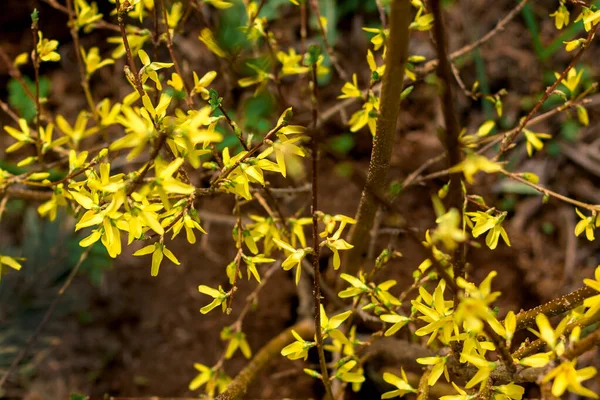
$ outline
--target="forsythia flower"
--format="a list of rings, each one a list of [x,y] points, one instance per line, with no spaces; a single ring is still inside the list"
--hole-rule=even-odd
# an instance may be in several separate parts
[[[114,60],[108,59],[102,60],[100,56],[98,47],[93,47],[88,50],[90,51],[86,53],[85,49],[82,46],[80,49],[82,56],[86,69],[88,76],[92,75],[96,71],[101,68],[108,65],[114,64]]]
[[[376,35],[371,38],[371,42],[374,46],[374,50],[376,51],[380,49],[385,43],[387,35],[389,35],[389,29],[371,28],[366,28],[362,27],[363,31],[371,33],[375,33]]]
[[[522,386],[517,385],[513,383],[497,386],[493,386],[494,396],[494,400],[521,400],[524,394],[525,390]]]
[[[244,356],[248,359],[251,357],[252,353],[248,343],[246,339],[246,335],[240,331],[232,331],[230,328],[226,327],[221,332],[220,336],[222,341],[229,341],[225,354],[225,359],[230,359],[234,355],[235,351],[239,348]]]
[[[474,153],[469,153],[461,163],[449,169],[451,173],[462,171],[468,183],[473,184],[474,182],[474,175],[481,171],[488,173],[493,173],[501,170],[501,166],[485,157]]]
[[[59,43],[55,40],[44,39],[41,31],[38,31],[37,53],[41,61],[51,61],[55,62],[61,60],[60,54],[56,52]]]
[[[473,237],[476,238],[488,231],[486,238],[486,244],[490,249],[494,250],[497,246],[500,236],[509,247],[511,244],[505,229],[501,225],[507,213],[503,213],[497,216],[494,216],[486,212],[476,211],[478,212],[469,212],[465,214],[470,217],[475,224],[472,231]]]
[[[598,292],[599,292],[597,295],[590,297],[584,300],[584,306],[589,307],[585,314],[591,316],[596,314],[600,310],[600,264],[595,271],[595,280],[589,279],[584,279],[584,284]]]
[[[208,28],[204,28],[201,32],[199,38],[207,47],[213,53],[222,58],[226,58],[226,53],[217,43],[214,38],[212,31]]]
[[[595,227],[600,226],[600,219],[593,215],[588,217],[583,214],[576,208],[576,213],[581,219],[577,224],[574,231],[576,236],[578,236],[585,231],[586,237],[589,241],[593,241],[595,238],[594,233]]]
[[[443,373],[448,382],[450,381],[449,376],[448,370],[446,364],[449,356],[441,357],[443,356],[436,356],[432,357],[417,358],[416,362],[422,365],[433,365],[428,380],[428,386],[434,386]]]
[[[566,78],[562,80],[562,84],[569,90],[572,96],[573,96],[581,80],[583,73],[583,68],[579,70],[579,72],[576,71],[576,68],[571,68],[568,72]],[[555,72],[555,77],[558,79],[561,75]]]
[[[316,342],[305,341],[298,333],[291,329],[292,334],[296,340],[296,341],[287,346],[282,349],[281,354],[291,360],[301,359],[302,357],[305,361],[308,356],[308,352],[311,348],[316,346]]]
[[[570,14],[568,10],[564,4],[561,4],[557,10],[549,16],[554,17],[555,21],[555,27],[560,30],[561,29],[569,24],[569,20]]]
[[[418,299],[411,302],[413,306],[422,314],[419,318],[427,323],[427,325],[418,329],[415,334],[419,336],[431,335],[427,343],[431,344],[441,330],[441,335],[440,340],[444,343],[449,343],[452,332],[458,330],[458,326],[454,323],[453,316],[453,301],[445,301],[443,295],[446,286],[445,281],[441,280],[435,290],[433,296],[428,293],[423,287],[418,288],[420,295]]]
[[[596,375],[596,369],[593,367],[587,367],[579,370],[575,370],[576,360],[564,362],[552,370],[543,378],[543,382],[547,382],[554,379],[552,387],[552,394],[557,397],[562,396],[566,390],[585,397],[598,398],[598,395],[592,391],[582,386],[580,382],[590,379]]]
[[[5,266],[9,267],[16,270],[20,270],[22,266],[21,265],[18,261],[21,261],[25,259],[21,258],[17,258],[4,255],[0,255],[0,282],[2,278],[2,275],[6,274],[5,273]]]
[[[545,133],[535,133],[524,128],[523,132],[525,136],[526,140],[526,146],[527,152],[530,157],[533,155],[533,151],[534,147],[539,152],[543,147],[543,143],[540,139],[548,139],[552,138],[552,135]]]
[[[199,292],[207,295],[215,299],[209,304],[201,308],[200,313],[205,314],[209,312],[216,307],[220,305],[222,306],[223,312],[225,312],[227,305],[226,301],[229,296],[229,294],[224,291],[220,285],[217,290],[201,284],[198,288]]]
[[[396,387],[396,389],[385,393],[380,397],[383,399],[388,399],[396,397],[402,397],[408,393],[417,393],[417,390],[411,386],[408,382],[407,376],[403,369],[401,370],[402,376],[401,378],[393,374],[385,372],[383,375],[383,379],[388,383]]]
[[[287,252],[292,253],[282,262],[282,268],[285,270],[289,270],[295,266],[296,266],[296,270],[295,281],[297,285],[300,279],[301,273],[301,263],[308,252],[304,249],[296,249],[287,243],[277,238],[273,238],[274,243],[279,247]]]
[[[338,99],[349,98],[354,98],[352,97],[360,98],[362,97],[362,93],[358,87],[357,76],[358,75],[354,74],[352,76],[352,82],[346,82],[342,88],[342,94],[338,96]]]
[[[305,66],[300,65],[303,56],[296,53],[295,49],[289,48],[287,53],[280,51],[277,52],[277,58],[282,65],[282,76],[300,74],[308,72],[309,68]]]
[[[152,276],[157,276],[159,271],[160,265],[164,256],[165,256],[175,264],[180,266],[180,263],[173,253],[162,243],[157,242],[147,246],[137,251],[132,255],[136,256],[140,256],[145,255],[152,254],[152,258],[151,273]]]
[[[220,394],[225,391],[231,380],[228,376],[223,373],[208,367],[202,364],[195,363],[194,368],[200,372],[189,384],[189,389],[193,391],[198,389],[202,386],[206,384],[206,392],[211,399],[215,392],[216,388]]]

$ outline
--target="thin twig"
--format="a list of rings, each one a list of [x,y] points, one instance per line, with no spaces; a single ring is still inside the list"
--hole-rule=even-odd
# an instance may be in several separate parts
[[[128,62],[129,74],[127,70],[127,65],[125,72],[127,76],[131,78],[132,82],[131,82],[139,93],[140,97],[143,97],[145,93],[142,82],[137,69],[129,43],[127,36],[125,25],[124,15],[127,11],[121,7],[121,3],[120,0],[116,0],[117,18],[125,50],[127,62]]]
[[[589,47],[600,24],[596,24],[589,32],[585,42],[582,45],[580,49],[565,69],[551,86],[549,86],[541,97],[525,118],[521,120],[517,130],[512,133],[508,136],[506,136],[502,142],[501,147],[498,153],[495,157],[496,161],[505,152],[507,151],[515,139],[524,128],[529,120],[533,117],[538,110],[544,103],[554,92],[556,88],[567,76],[570,70],[575,67],[575,66],[584,53]]]
[[[4,385],[10,376],[18,366],[21,361],[28,353],[51,318],[59,302],[66,291],[70,286],[80,267],[90,253],[92,247],[88,247],[81,255],[78,261],[73,268],[46,312],[37,327],[33,335],[29,339],[24,347],[13,360],[9,367],[0,380],[0,389]]]
[[[312,184],[311,203],[312,225],[312,235],[313,245],[312,262],[314,274],[313,280],[314,282],[313,290],[314,302],[314,321],[318,355],[322,381],[324,385],[326,394],[326,399],[330,400],[334,400],[325,359],[323,339],[320,325],[321,317],[321,298],[319,258],[320,252],[320,239],[318,229],[319,218],[318,213],[318,169],[319,165],[318,154],[318,141],[316,137],[317,133],[316,127],[318,119],[318,99],[317,67],[316,60],[313,60],[311,82],[312,126],[313,130],[311,138],[312,157]]]

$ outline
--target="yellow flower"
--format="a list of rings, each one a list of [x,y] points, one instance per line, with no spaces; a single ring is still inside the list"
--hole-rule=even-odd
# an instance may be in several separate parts
[[[494,394],[493,399],[496,400],[521,400],[523,396],[525,391],[523,387],[510,382],[509,384],[497,386],[493,386],[493,390]]]
[[[143,65],[139,72],[142,77],[142,83],[145,83],[148,78],[155,82],[156,88],[158,91],[162,90],[162,86],[159,78],[157,72],[158,71],[164,68],[169,68],[173,66],[173,63],[152,62],[147,53],[141,49],[138,51],[138,55]]]
[[[582,11],[575,21],[576,22],[583,19],[585,31],[589,32],[591,30],[592,26],[597,24],[600,20],[600,10],[594,12],[590,9],[586,7],[582,7]]]
[[[209,92],[206,88],[210,85],[217,75],[216,71],[210,71],[206,73],[203,77],[199,79],[197,74],[194,70],[193,75],[194,81],[194,85],[191,95],[196,93],[200,93],[201,97],[206,101],[209,97]]]
[[[565,86],[570,92],[571,96],[575,96],[574,95],[581,80],[584,71],[583,68],[579,70],[579,72],[576,71],[576,68],[571,68],[568,72],[566,78],[562,80],[561,84]],[[555,77],[558,79],[561,75],[555,72]]]
[[[586,39],[575,39],[577,40],[567,41],[563,41],[563,44],[565,44],[565,50],[568,52],[570,52],[577,49],[578,48],[584,43],[585,43]]]
[[[437,226],[433,233],[432,238],[433,243],[442,242],[446,248],[451,251],[455,249],[458,245],[466,240],[465,234],[460,226],[460,216],[459,211],[453,208],[443,215],[442,215],[436,219]]]
[[[352,97],[360,98],[362,97],[362,93],[358,87],[357,76],[358,75],[354,74],[352,76],[352,83],[350,82],[346,82],[342,88],[342,94],[338,96],[338,99],[349,98],[354,98]]]
[[[4,126],[5,131],[12,137],[18,141],[7,148],[6,151],[8,153],[16,151],[23,147],[26,144],[31,144],[35,143],[34,139],[30,135],[30,130],[26,120],[22,118],[18,119],[18,123],[20,130],[18,130],[10,126]]]
[[[54,51],[57,49],[59,43],[55,40],[44,39],[41,31],[38,31],[38,35],[37,52],[38,56],[41,61],[51,61],[55,62],[60,60],[61,58],[58,52]]]
[[[305,341],[298,333],[291,329],[292,336],[297,340],[282,349],[281,354],[291,360],[294,360],[302,358],[306,360],[308,356],[308,352],[311,348],[316,346],[316,342]]]
[[[494,129],[496,125],[495,121],[491,120],[489,120],[485,122],[478,128],[477,135],[477,136],[481,137],[485,137],[486,136]]]
[[[59,206],[66,207],[67,203],[65,196],[64,186],[62,183],[57,185],[54,189],[51,199],[44,203],[39,206],[37,210],[39,214],[43,217],[49,215],[50,222],[56,219],[58,208]]]
[[[412,305],[422,314],[419,318],[427,323],[427,325],[418,329],[415,333],[418,336],[423,336],[431,334],[427,344],[431,344],[441,330],[441,335],[440,340],[444,343],[449,343],[453,331],[458,331],[458,326],[454,323],[453,316],[453,301],[445,301],[443,295],[446,285],[445,281],[441,280],[435,290],[433,296],[428,293],[424,288],[420,287],[419,290],[420,296],[415,300],[411,301]]]
[[[92,75],[96,71],[101,68],[108,65],[114,64],[114,60],[108,59],[102,60],[100,56],[98,47],[92,47],[87,54],[85,50],[82,46],[80,49],[82,56],[86,69],[88,76]]]
[[[170,29],[171,30],[175,28],[176,27],[183,16],[183,4],[180,2],[174,2],[171,8],[171,10],[167,10],[167,23]]]
[[[501,225],[506,216],[506,212],[502,213],[498,216],[494,216],[486,212],[479,211],[475,212],[469,212],[465,214],[470,217],[475,224],[472,230],[473,237],[476,238],[488,231],[486,238],[486,244],[490,249],[494,250],[497,246],[500,236],[509,247],[511,244],[505,229]]]
[[[238,348],[240,349],[242,353],[247,359],[251,358],[252,353],[248,343],[246,339],[246,335],[242,331],[233,332],[230,328],[226,327],[221,332],[220,336],[222,341],[229,341],[225,354],[225,359],[230,359],[235,353]]]
[[[143,35],[136,31],[132,31],[132,29],[128,29],[127,38],[132,54],[136,54],[142,48],[144,44],[150,37],[148,34]],[[117,46],[111,54],[112,59],[117,59],[123,57],[126,53],[122,36],[115,36],[107,38],[107,42],[112,44],[116,44]]]
[[[584,306],[590,308],[586,311],[586,315],[592,316],[596,314],[600,310],[600,265],[595,269],[595,280],[589,279],[584,279],[584,284],[589,287],[597,291],[599,294],[588,298],[584,300]]]
[[[100,130],[97,126],[87,128],[89,118],[89,114],[85,111],[81,111],[78,116],[73,127],[67,121],[61,114],[56,117],[56,123],[59,129],[66,135],[70,138],[76,149],[81,140],[94,134]]]
[[[287,53],[280,51],[277,52],[277,58],[282,65],[282,72],[281,76],[292,75],[306,73],[310,70],[308,67],[300,65],[303,56],[296,53],[295,49],[289,48]]]
[[[416,362],[422,365],[433,365],[428,380],[428,386],[434,386],[443,373],[448,383],[450,381],[449,376],[448,370],[446,364],[449,356],[441,357],[443,356],[436,356],[434,357],[429,357],[417,358]]]
[[[6,266],[16,270],[20,270],[22,266],[21,265],[18,261],[21,261],[25,259],[23,258],[17,258],[4,255],[0,255],[0,282],[2,278],[2,277],[6,272],[4,267]]]
[[[386,372],[383,375],[383,379],[388,383],[396,387],[396,389],[385,393],[380,397],[383,399],[388,399],[396,397],[402,397],[408,393],[417,393],[417,389],[413,388],[408,382],[408,379],[403,369],[401,369],[402,377],[400,378],[393,374]]]
[[[370,96],[368,101],[364,103],[362,109],[355,112],[350,118],[348,122],[351,132],[356,132],[363,128],[364,126],[368,125],[370,131],[373,137],[376,133],[376,125],[378,114],[379,103],[379,99],[374,96]]]
[[[473,387],[479,383],[487,381],[491,373],[496,367],[496,363],[490,362],[480,355],[469,354],[465,354],[461,352],[461,358],[465,360],[476,367],[478,370],[477,372],[466,385],[465,388],[469,389]]]
[[[346,298],[353,297],[359,295],[363,293],[368,293],[370,289],[369,288],[364,281],[364,277],[362,273],[360,275],[360,279],[348,274],[342,273],[339,277],[352,285],[348,288],[339,292],[338,295],[341,298]]]
[[[563,333],[570,318],[565,317],[559,324],[555,330],[552,327],[547,317],[542,313],[541,313],[536,316],[536,323],[539,330],[539,335],[536,331],[532,331],[542,339],[553,351],[557,347],[558,341]]]
[[[140,114],[138,109],[135,110],[129,106],[123,105],[120,110],[122,114],[116,117],[116,121],[124,127],[127,134],[111,143],[109,147],[110,150],[119,150],[125,148],[133,148],[127,156],[127,159],[130,160],[138,156],[146,147],[148,141],[154,137],[155,132],[153,122],[147,118],[143,118]]]
[[[233,6],[233,4],[229,2],[221,0],[203,0],[203,2],[211,5],[219,9],[227,9]]]
[[[371,38],[371,42],[374,46],[374,50],[376,51],[380,49],[385,43],[386,39],[389,34],[389,29],[371,28],[366,28],[362,27],[363,31],[371,33],[376,33],[374,34],[376,35]]]
[[[15,59],[13,63],[13,64],[15,68],[19,68],[21,66],[27,64],[27,63],[29,59],[29,54],[26,52],[22,53],[20,53]]]
[[[570,14],[568,10],[564,4],[561,4],[557,10],[553,13],[548,16],[553,17],[554,17],[555,21],[555,27],[560,30],[561,29],[569,24],[569,20]]]
[[[219,284],[218,290],[201,284],[198,288],[199,292],[208,295],[214,299],[211,303],[201,308],[200,313],[205,314],[209,312],[216,307],[220,305],[222,306],[223,312],[225,312],[227,306],[226,301],[229,296],[222,288]]]
[[[295,280],[297,286],[301,275],[301,263],[304,258],[307,254],[307,250],[303,248],[301,249],[296,249],[287,243],[277,238],[273,238],[273,242],[280,248],[290,253],[286,259],[282,262],[282,268],[286,271],[291,269],[296,265],[296,269]]]
[[[199,38],[207,47],[208,49],[219,57],[224,58],[226,57],[226,53],[217,43],[214,38],[212,31],[208,28],[204,28],[201,32]]]
[[[563,395],[566,390],[585,397],[598,398],[598,395],[589,389],[582,386],[580,382],[590,379],[596,375],[596,369],[593,367],[588,367],[578,370],[575,369],[577,360],[564,362],[552,370],[543,378],[543,382],[548,382],[553,379],[554,379],[551,391],[554,396],[559,397]]]
[[[523,132],[527,141],[526,146],[528,155],[532,157],[534,147],[539,152],[543,147],[543,143],[540,139],[548,139],[552,138],[552,135],[545,133],[535,133],[524,128]]]
[[[481,171],[488,173],[493,173],[501,170],[501,166],[485,157],[474,153],[469,153],[461,163],[449,169],[451,173],[462,171],[468,183],[473,184],[474,182],[474,175]]]
[[[189,384],[189,389],[193,391],[198,389],[206,384],[206,388],[205,391],[210,399],[213,397],[216,389],[220,393],[224,392],[231,381],[231,379],[225,374],[201,364],[195,362],[194,368],[200,372]]]
[[[583,214],[576,208],[576,213],[581,219],[577,224],[574,231],[576,236],[578,236],[585,231],[586,237],[589,241],[593,241],[595,238],[594,233],[595,227],[600,224],[600,220],[594,215],[587,217]]]
[[[459,387],[453,382],[452,383],[452,384],[454,388],[459,394],[460,395],[448,395],[440,397],[440,400],[470,400],[475,398],[475,395],[470,395],[464,390]]]
[[[102,19],[103,15],[104,14],[98,13],[98,7],[96,3],[92,1],[91,5],[84,0],[75,0],[75,10],[77,17],[75,23],[78,28],[85,27],[84,30],[87,34],[91,29],[90,25],[97,21]]]
[[[424,9],[422,6],[418,11],[413,22],[409,25],[410,29],[413,29],[421,31],[426,31],[431,29],[433,25],[434,18],[433,14],[429,13],[423,14]]]

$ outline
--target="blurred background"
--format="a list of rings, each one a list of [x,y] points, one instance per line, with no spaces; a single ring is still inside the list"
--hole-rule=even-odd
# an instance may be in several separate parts
[[[197,373],[192,363],[214,365],[227,345],[218,338],[221,328],[233,322],[256,282],[243,280],[229,316],[216,311],[204,316],[198,311],[208,300],[196,290],[199,284],[228,286],[224,267],[234,258],[232,198],[202,198],[196,204],[204,228],[210,233],[192,246],[179,236],[170,246],[183,265],[163,264],[159,277],[151,278],[148,258],[131,256],[135,248],[126,248],[118,259],[112,260],[98,241],[32,349],[0,392],[1,398],[58,399],[75,392],[98,396],[192,396],[187,386]],[[527,187],[498,177],[480,176],[474,191],[508,214],[507,228],[513,247],[500,246],[493,254],[485,249],[470,251],[471,273],[478,281],[494,268],[499,274],[494,287],[504,293],[499,303],[501,317],[509,310],[526,309],[577,288],[600,262],[600,241],[590,242],[572,235],[578,218],[572,207],[553,200],[542,206],[541,196]],[[489,118],[498,120],[498,131],[513,128],[574,55],[565,51],[563,41],[586,35],[581,22],[573,23],[558,33],[549,14],[558,7],[558,0],[536,0],[527,5],[505,29],[480,48],[455,61],[467,89],[478,81],[483,92],[494,94],[505,88],[503,116],[498,119],[492,102],[471,99],[456,87],[455,95],[460,122],[471,133]],[[53,223],[39,217],[36,203],[9,198],[0,225],[0,253],[27,258],[20,272],[9,271],[0,282],[0,370],[2,374],[33,333],[83,250],[77,244],[84,235],[74,232],[74,218],[62,212]],[[193,70],[200,76],[212,69],[220,74],[213,84],[244,131],[261,135],[271,128],[283,109],[274,87],[254,96],[254,88],[241,89],[234,83],[248,72],[245,56],[227,62],[216,58],[198,39],[199,30],[209,23],[219,44],[229,52],[253,50],[236,28],[247,18],[240,0],[226,12],[203,6],[204,22],[194,8],[174,39],[176,54],[182,56],[184,73],[190,81]],[[552,134],[543,151],[528,159],[523,141],[512,151],[510,169],[535,172],[545,187],[585,202],[600,204],[600,174],[599,97],[591,95],[589,127],[581,126],[573,112],[563,112],[530,128],[534,131]],[[42,64],[40,90],[48,109],[72,122],[86,105],[66,16],[46,1],[5,0],[0,13],[0,47],[11,59],[32,49],[30,12],[38,7],[43,36],[60,41],[61,62]],[[361,191],[348,177],[349,170],[366,172],[372,138],[367,128],[351,133],[346,120],[359,106],[354,105],[330,118],[322,128],[323,144],[337,155],[338,163],[323,159],[321,175],[321,209],[328,213],[354,215]],[[404,255],[390,264],[380,277],[398,279],[398,291],[412,284],[412,272],[426,257],[421,245],[404,233],[413,225],[426,230],[434,220],[430,199],[446,182],[442,178],[409,188],[396,199],[403,214],[383,213],[373,254],[391,245]],[[435,89],[421,80],[402,107],[390,174],[391,183],[399,183],[423,163],[443,152],[435,132],[443,121]],[[360,28],[381,26],[375,0],[319,0],[322,14],[328,19],[328,37],[344,70],[357,74],[360,87],[368,85],[370,74],[365,57],[372,35]],[[280,331],[296,322],[299,302],[292,275],[277,270],[260,296],[257,310],[248,314],[243,329],[254,352]],[[451,52],[478,39],[518,4],[515,0],[458,0],[445,2]],[[318,383],[301,372],[304,364],[281,358],[271,364],[250,387],[248,399],[308,398],[319,395]],[[300,50],[300,15],[288,0],[267,0],[261,12],[284,50],[290,47]],[[117,101],[132,90],[122,77],[123,59],[95,74],[90,85],[96,98]],[[25,119],[33,120],[36,109],[17,82],[10,77],[6,63],[0,61],[0,98]],[[295,112],[295,123],[304,124],[311,120],[306,80],[283,80],[282,95]],[[343,82],[333,71],[321,80],[319,107],[322,111],[335,107]],[[600,47],[596,40],[576,67],[583,70],[583,87],[589,87],[599,76]],[[80,35],[83,47],[97,46],[104,58],[116,47],[106,39],[119,34],[108,29]],[[355,398],[374,398],[381,389],[377,378],[381,366],[376,357],[367,367],[369,379]],[[409,54],[436,58],[428,33],[413,31]],[[283,213],[308,212],[309,193],[300,192],[281,199]],[[14,140],[0,133],[0,168],[15,174],[23,171],[5,150]],[[274,181],[275,187],[303,186],[307,166],[296,164],[288,181]],[[224,367],[233,377],[247,362],[239,353]],[[108,20],[115,5],[107,0],[96,0],[100,11]],[[224,146],[239,150],[237,137],[224,128]],[[309,23],[311,42],[318,42],[318,29],[312,18]],[[167,49],[163,45],[152,60],[169,61]],[[245,204],[245,212],[263,215],[260,205]],[[542,108],[545,112],[562,102],[554,95]],[[580,363],[600,367],[598,357],[589,356]],[[33,86],[31,65],[22,68],[22,73]],[[445,168],[443,162],[429,165],[427,173]],[[320,260],[324,271],[329,270],[329,252]],[[10,118],[0,111],[0,124],[12,124]],[[122,159],[115,165],[125,171],[128,164]],[[152,30],[150,17],[143,25]]]

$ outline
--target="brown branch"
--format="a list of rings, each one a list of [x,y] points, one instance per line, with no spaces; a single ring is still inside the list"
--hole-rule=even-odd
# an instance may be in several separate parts
[[[520,359],[540,351],[545,347],[546,343],[542,339],[538,339],[528,344],[523,344],[517,351],[513,352],[512,357],[518,359]],[[572,332],[573,329],[578,326],[582,328],[589,326],[597,322],[600,322],[600,311],[595,314],[587,317],[584,317],[567,325],[562,335],[567,335]]]
[[[469,44],[449,54],[450,60],[454,60],[467,54],[486,43],[492,38],[503,30],[507,24],[515,18],[528,1],[529,0],[523,0],[503,18],[499,21],[495,27],[485,35],[476,41]],[[321,119],[318,123],[322,124],[331,118],[341,110],[356,102],[358,98],[349,98],[337,103],[337,104],[326,110],[321,115]],[[425,64],[424,66],[416,69],[416,72],[420,75],[426,75],[432,72],[437,67],[438,59],[433,59]],[[380,85],[379,84],[374,87],[374,89],[378,89]]]
[[[168,24],[168,17],[165,2],[165,0],[161,0],[161,5],[163,18],[163,22],[166,28],[166,37],[167,47],[172,61],[176,72],[180,77],[183,83],[185,94],[185,100],[188,107],[191,108],[193,107],[193,102],[188,85],[182,73],[177,59],[174,53],[172,37],[170,32],[170,28]]]
[[[433,32],[438,60],[437,75],[440,81],[440,97],[445,125],[445,145],[449,167],[452,167],[459,164],[462,159],[460,137],[460,129],[454,106],[454,100],[452,88],[452,66],[447,55],[447,38],[441,9],[440,0],[431,0],[430,5],[434,20]],[[463,200],[460,182],[455,176],[451,176],[448,197],[448,206],[457,210],[461,213]],[[466,262],[466,246],[460,246],[456,252],[455,277],[460,277],[464,276],[464,266]]]
[[[349,241],[355,246],[344,254],[344,268],[346,272],[352,275],[356,274],[365,258],[365,252],[368,246],[370,233],[378,207],[378,203],[371,191],[384,187],[387,179],[400,106],[405,64],[407,59],[409,36],[409,26],[411,22],[411,3],[407,0],[394,0],[391,5],[390,22],[390,32],[387,45],[386,70],[383,78],[382,87],[380,112],[377,122],[376,134],[373,141],[373,145],[366,183],[363,189],[359,206],[356,217],[356,223],[352,228],[349,235]]]
[[[575,291],[528,310],[519,312],[516,316],[516,330],[520,330],[535,324],[536,315],[544,314],[548,317],[559,315],[568,311],[578,306],[587,298],[597,294],[595,290],[590,287],[586,286]]]
[[[98,122],[98,115],[89,85],[89,76],[86,72],[85,66],[82,60],[82,57],[76,21],[75,13],[73,5],[73,0],[67,0],[67,10],[70,28],[70,33],[73,40],[74,49],[80,75],[80,83],[84,92],[88,106],[96,122]]]
[[[573,346],[564,353],[563,356],[571,360],[579,356],[595,347],[600,345],[600,328],[596,328],[594,332],[588,335],[584,338],[574,343]]]
[[[121,7],[121,3],[120,0],[116,0],[117,16],[120,32],[122,37],[127,59],[128,67],[130,70],[132,83],[137,91],[142,98],[145,93],[133,56],[128,40],[126,31],[125,26],[124,15],[127,11]],[[130,76],[126,70],[126,75]]]
[[[334,400],[325,357],[323,338],[321,328],[321,298],[319,257],[320,253],[320,239],[318,229],[319,220],[318,211],[318,184],[319,150],[316,127],[318,119],[318,103],[317,60],[313,60],[311,79],[312,128],[313,128],[311,139],[312,182],[311,203],[312,225],[312,242],[313,240],[312,264],[314,273],[313,282],[314,310],[314,322],[321,374],[321,378],[325,389],[327,400]]]
[[[428,400],[429,397],[430,387],[428,383],[428,380],[431,373],[431,369],[427,369],[423,374],[420,379],[418,389],[418,393],[417,400]]]
[[[332,47],[329,42],[325,28],[322,22],[321,17],[318,0],[309,0],[312,9],[315,14],[316,20],[328,55],[336,71],[341,78],[346,81],[349,80],[348,74],[341,66],[338,60]]]
[[[583,208],[593,212],[597,212],[600,211],[600,205],[594,205],[578,201],[565,196],[544,187],[540,185],[530,182],[522,177],[516,173],[509,172],[501,168],[500,172],[511,179],[512,179],[531,187],[541,193],[548,196],[553,197],[564,202]]]
[[[552,85],[548,87],[542,96],[524,119],[522,119],[516,131],[508,136],[504,138],[500,149],[498,153],[495,157],[496,160],[505,152],[507,151],[515,139],[524,128],[527,123],[555,90],[558,85],[567,77],[568,73],[578,62],[591,43],[600,24],[596,24],[590,31],[585,41],[577,53],[566,68]]]
[[[235,400],[241,398],[246,392],[251,382],[255,379],[258,374],[271,360],[279,355],[281,350],[292,341],[295,340],[291,333],[292,329],[302,337],[306,338],[314,335],[314,324],[309,320],[304,320],[281,333],[267,343],[253,358],[232,381],[228,386],[226,391],[216,397],[215,400]]]

